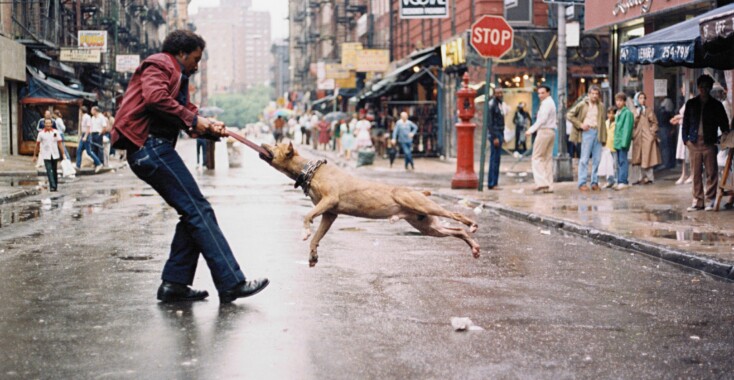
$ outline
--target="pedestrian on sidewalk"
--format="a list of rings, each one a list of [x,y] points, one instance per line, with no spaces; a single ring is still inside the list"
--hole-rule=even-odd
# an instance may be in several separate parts
[[[591,186],[591,191],[597,191],[601,190],[598,184],[598,167],[600,162],[602,145],[606,142],[606,130],[604,122],[606,118],[606,109],[600,98],[601,91],[598,86],[592,85],[589,90],[585,99],[581,101],[567,113],[567,118],[574,126],[572,141],[581,143],[581,151],[578,169],[578,188],[581,192],[590,190],[587,184],[589,160],[592,159]]]
[[[37,124],[37,131],[42,131],[45,127],[45,120],[48,119],[54,120],[52,112],[50,109],[44,111],[44,116],[40,119],[39,120]],[[55,120],[52,127],[52,129],[57,129],[57,124],[56,126]]]
[[[629,169],[628,154],[632,138],[632,133],[634,126],[634,117],[632,113],[626,106],[627,100],[626,93],[620,92],[615,95],[615,104],[618,110],[615,116],[614,143],[614,149],[616,150],[618,175],[617,178],[617,183],[614,187],[615,190],[623,190],[629,188],[628,179],[628,173]]]
[[[557,115],[556,106],[550,95],[550,88],[545,85],[541,85],[537,90],[538,96],[541,102],[535,123],[525,132],[525,137],[530,138],[537,130],[537,134],[533,144],[532,161],[532,168],[533,176],[536,186],[533,192],[552,192],[553,174],[553,162],[552,155],[557,125],[556,119]]]
[[[53,192],[57,191],[58,177],[58,161],[63,160],[64,158],[61,135],[58,131],[53,129],[53,119],[47,118],[44,123],[44,129],[38,133],[37,141],[32,160],[35,163],[39,155],[43,159],[49,184],[49,191]]]
[[[65,139],[65,133],[66,127],[61,114],[60,110],[56,109],[53,112],[53,120],[57,130],[59,131],[62,139],[62,144],[64,153],[64,157],[69,158],[70,156],[66,147],[64,143]]]
[[[356,148],[357,150],[361,150],[367,148],[372,148],[371,128],[372,126],[369,120],[366,119],[366,113],[363,109],[359,115],[359,119],[356,124],[354,131]]]
[[[342,147],[345,159],[348,161],[351,159],[351,152],[354,148],[354,137],[353,130],[350,125],[345,120],[341,120],[340,127],[339,125],[342,143]]]
[[[615,170],[616,162],[616,152],[614,148],[615,115],[617,111],[616,107],[612,106],[607,111],[607,118],[605,124],[607,139],[604,146],[602,147],[602,151],[598,174],[601,177],[606,177],[606,183],[604,188],[612,188],[615,184],[616,168]]]
[[[678,114],[671,118],[670,122],[673,126],[677,125],[679,130],[678,135],[675,159],[681,160],[681,177],[674,183],[677,185],[692,183],[692,176],[687,171],[687,167],[690,167],[690,155],[687,147],[683,141],[682,122],[685,109],[685,103],[680,109]]]
[[[710,211],[714,209],[714,203],[716,196],[718,181],[718,166],[716,158],[717,151],[718,129],[723,133],[729,131],[729,124],[724,107],[720,102],[712,98],[710,94],[715,80],[707,74],[702,74],[697,80],[699,95],[687,101],[683,118],[682,138],[689,149],[693,181],[693,198],[692,205],[686,210],[691,211],[703,210]],[[705,169],[706,183],[704,193],[703,179],[702,174]]]
[[[300,116],[298,122],[300,129],[301,133],[301,137],[300,141],[301,145],[306,145],[310,144],[310,132],[308,127],[310,118],[308,112],[307,112]]]
[[[636,95],[636,102],[638,105],[634,120],[632,151],[632,156],[630,161],[630,165],[639,167],[640,176],[633,181],[633,185],[640,184],[652,184],[654,181],[654,167],[658,165],[662,162],[657,136],[658,128],[658,122],[654,110],[646,105],[646,94],[639,91]]]
[[[283,130],[286,123],[286,122],[283,117],[279,115],[276,118],[273,122],[273,133],[274,139],[276,144],[281,143],[284,135],[284,131]]]
[[[324,151],[328,151],[329,144],[331,140],[330,128],[330,124],[327,120],[323,119],[319,121],[318,127],[319,131],[317,148],[318,150],[318,145],[321,145]]]
[[[107,120],[97,106],[92,106],[91,111],[92,115],[91,120],[90,134],[91,138],[91,148],[95,155],[105,164],[104,159],[103,138],[103,134],[108,125]]]
[[[157,296],[161,302],[194,301],[205,299],[209,292],[191,289],[200,253],[206,260],[222,303],[229,303],[238,298],[251,296],[265,288],[269,282],[266,278],[247,281],[219,225],[211,205],[203,195],[192,175],[175,149],[177,138],[182,130],[191,135],[203,135],[218,138],[228,135],[224,124],[199,115],[197,107],[189,102],[189,78],[196,72],[206,44],[202,38],[189,30],[179,29],[170,33],[164,40],[161,53],[154,54],[145,59],[133,74],[117,115],[117,121],[112,131],[112,143],[117,149],[127,149],[127,160],[132,171],[155,190],[180,216],[170,248],[170,255],[164,267]]]
[[[78,145],[76,159],[76,166],[77,170],[81,170],[82,158],[82,151],[86,152],[88,156],[92,159],[95,167],[95,172],[99,172],[102,168],[102,163],[96,154],[92,151],[91,146],[90,132],[91,126],[91,117],[88,113],[86,106],[81,106],[82,117],[79,143]]]
[[[527,151],[526,142],[527,140],[525,131],[528,125],[530,125],[531,121],[530,115],[528,113],[525,109],[525,102],[520,102],[517,107],[515,114],[513,118],[513,122],[515,126],[515,147],[514,151],[520,154],[525,153],[526,149]]]
[[[412,156],[413,138],[418,129],[415,123],[408,119],[408,113],[404,111],[400,113],[400,120],[396,121],[392,136],[392,145],[396,144],[400,146],[403,151],[405,162],[405,170],[414,170],[414,164]]]
[[[505,116],[505,107],[503,103],[503,88],[498,86],[494,90],[493,97],[489,101],[488,107],[489,111],[488,120],[488,136],[490,148],[490,153],[488,173],[488,179],[487,188],[491,190],[497,188],[499,179],[499,173],[502,147],[504,140]]]

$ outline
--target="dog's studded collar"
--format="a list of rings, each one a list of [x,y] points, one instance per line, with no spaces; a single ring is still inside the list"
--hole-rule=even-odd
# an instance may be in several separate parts
[[[308,196],[309,191],[312,178],[318,168],[322,165],[328,162],[325,160],[319,160],[317,161],[309,161],[298,176],[294,185],[294,188],[301,186],[303,190],[305,195]]]

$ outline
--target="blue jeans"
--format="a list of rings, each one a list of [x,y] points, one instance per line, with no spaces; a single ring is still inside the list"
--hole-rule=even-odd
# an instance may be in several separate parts
[[[95,166],[101,165],[100,159],[93,153],[91,149],[91,144],[89,140],[92,138],[88,136],[87,141],[84,141],[81,137],[80,139],[76,154],[76,164],[77,168],[81,168],[82,158],[82,151],[86,151],[87,153],[93,161]]]
[[[103,136],[99,133],[95,132],[90,134],[89,138],[91,141],[91,148],[100,161],[104,159]]]
[[[616,155],[617,155],[618,174],[618,178],[617,183],[620,184],[628,184],[628,174],[629,168],[628,153],[628,149],[622,150],[624,149],[617,149]]]
[[[409,163],[412,168],[414,168],[414,164],[412,156],[412,142],[401,142],[399,143],[404,154],[405,163],[405,167],[407,170]]]
[[[584,131],[582,135],[582,140],[581,151],[578,169],[578,187],[585,185],[587,181],[589,159],[592,158],[592,163],[591,184],[598,184],[598,169],[601,156],[601,150],[602,146],[597,137],[598,132],[597,129],[589,129],[588,131]]]
[[[607,177],[607,182],[610,183],[614,184],[615,182],[615,176],[619,174],[618,163],[617,152],[615,151],[616,152],[611,152],[612,158],[613,159],[614,171],[615,175],[610,175],[608,176]]]
[[[499,146],[495,147],[493,143],[493,137],[489,138],[490,155],[489,159],[488,180],[487,186],[490,188],[496,187],[498,185],[500,164],[501,152],[502,152],[503,136],[496,136],[499,140]]]
[[[162,280],[181,284],[192,285],[200,252],[204,256],[213,278],[214,284],[220,292],[231,289],[246,280],[218,224],[212,207],[202,194],[195,180],[174,148],[172,142],[151,136],[138,151],[128,151],[127,160],[132,171],[141,179],[150,185],[171,206],[181,215],[171,244],[170,255],[163,269]]]
[[[49,190],[54,191],[58,190],[57,189],[58,178],[57,165],[58,159],[44,159],[44,163],[49,183]]]

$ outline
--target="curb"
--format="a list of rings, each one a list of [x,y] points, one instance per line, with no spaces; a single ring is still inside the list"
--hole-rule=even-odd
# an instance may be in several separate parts
[[[0,177],[33,177],[37,176],[37,172],[35,171],[29,171],[25,170],[27,171],[0,171]],[[45,176],[45,172],[43,172],[44,177]]]
[[[500,214],[514,219],[548,227],[562,230],[591,239],[599,243],[637,252],[714,275],[730,281],[734,281],[734,265],[699,256],[690,252],[673,249],[668,247],[623,236],[570,222],[565,220],[522,211],[503,206],[495,203],[489,204],[470,199],[471,204],[480,205],[484,208],[496,211]],[[433,193],[437,197],[452,201],[457,201],[465,198],[441,193]]]
[[[30,189],[28,190],[21,190],[5,195],[0,196],[0,204],[9,203],[17,200],[24,197],[29,196],[36,195],[40,193],[37,189]]]

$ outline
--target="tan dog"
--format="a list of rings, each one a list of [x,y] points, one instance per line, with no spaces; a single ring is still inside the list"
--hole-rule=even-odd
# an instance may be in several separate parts
[[[471,248],[474,258],[480,257],[480,245],[461,227],[448,227],[441,224],[436,216],[450,218],[465,224],[473,234],[478,227],[475,222],[462,214],[448,211],[429,199],[430,192],[420,192],[401,187],[395,187],[368,181],[353,177],[334,165],[324,164],[309,172],[312,176],[309,182],[307,174],[304,189],[316,206],[304,217],[304,229],[303,240],[307,240],[311,234],[311,225],[314,217],[322,216],[321,222],[310,244],[310,267],[316,265],[318,258],[317,250],[319,243],[339,214],[375,219],[389,219],[391,223],[404,219],[424,235],[439,237],[452,236],[464,240]],[[271,157],[261,154],[261,158],[296,182],[297,187],[304,179],[303,173],[308,166],[313,163],[299,155],[290,143],[273,146],[262,144]]]

